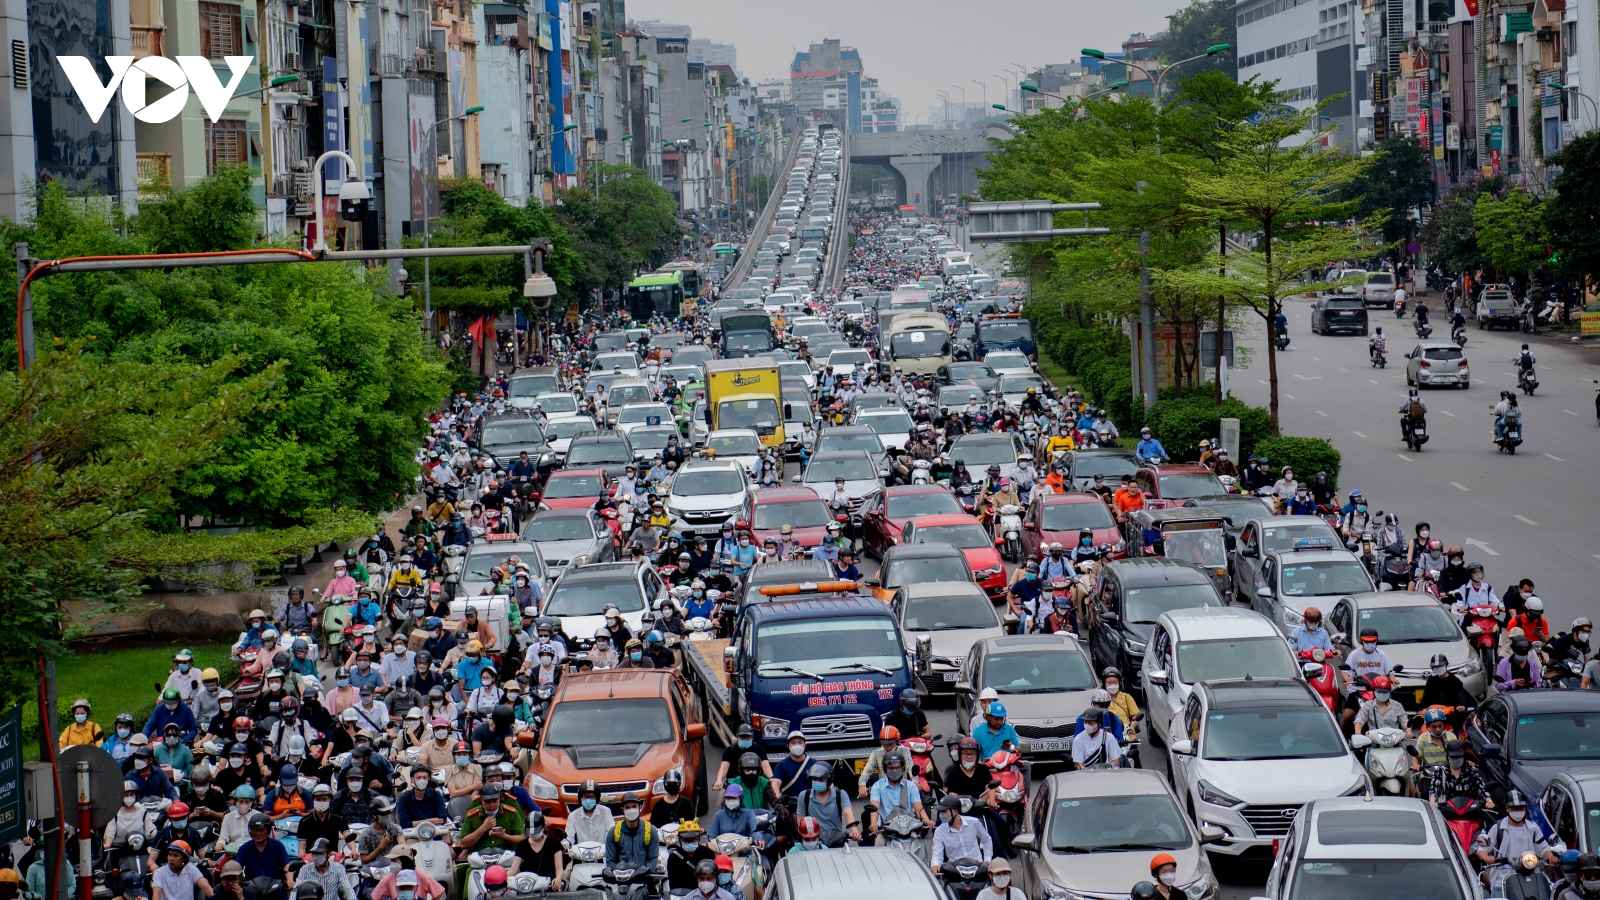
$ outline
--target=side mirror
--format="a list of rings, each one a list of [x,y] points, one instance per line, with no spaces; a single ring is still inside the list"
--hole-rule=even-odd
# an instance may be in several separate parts
[[[1238,550],[1239,555],[1249,558],[1255,558],[1257,555],[1253,546],[1248,544],[1246,544]]]
[[[1364,749],[1372,744],[1371,739],[1363,734],[1352,735],[1350,742],[1351,749],[1357,750]]]
[[[973,693],[973,687],[969,682],[959,681],[954,686],[954,690],[957,694],[970,695]]]
[[[685,736],[688,741],[697,741],[703,739],[707,733],[707,726],[702,723],[691,723],[686,727]]]
[[[736,529],[743,531],[744,530],[748,530],[750,524],[746,521],[736,521],[735,525]]]
[[[1273,594],[1270,588],[1265,586],[1257,588],[1254,595],[1261,599],[1270,600],[1273,598]]]
[[[1171,741],[1170,748],[1173,753],[1179,755],[1193,755],[1194,751],[1194,745],[1192,741],[1186,739]]]
[[[1160,687],[1166,687],[1169,683],[1169,679],[1168,674],[1164,671],[1155,671],[1149,673],[1146,677],[1150,684]]]
[[[1489,744],[1482,747],[1479,752],[1479,756],[1484,759],[1501,757],[1502,749],[1501,745],[1493,744]]]
[[[1342,644],[1346,642],[1348,638],[1346,634],[1342,632],[1331,634],[1331,642],[1335,644]]]
[[[1120,623],[1120,617],[1118,613],[1109,610],[1105,610],[1100,613],[1101,621],[1108,625],[1115,625]]]
[[[876,577],[870,577],[863,579],[863,584],[869,587],[876,588],[881,587],[881,580]]]
[[[1222,828],[1213,825],[1208,824],[1200,826],[1200,843],[1205,844],[1219,843],[1226,840],[1227,834]]]
[[[1024,522],[1023,526],[1025,530],[1034,531],[1038,531],[1038,524],[1034,522]]]
[[[517,746],[524,748],[532,748],[537,746],[537,735],[531,731],[525,731],[517,734],[514,739]]]
[[[731,673],[735,671],[735,666],[737,651],[736,647],[731,645],[723,649],[723,653],[724,671]]]
[[[1026,833],[1013,836],[1012,841],[1013,847],[1019,849],[1032,852],[1037,850],[1036,834],[1032,833]]]
[[[803,477],[801,474],[797,474],[790,480],[794,483],[801,483]]]
[[[1008,613],[1003,616],[1003,624],[1007,626],[1014,626],[1021,620],[1014,614]]]
[[[1302,665],[1302,672],[1308,680],[1320,678],[1323,672],[1323,665],[1319,663],[1311,662]]]

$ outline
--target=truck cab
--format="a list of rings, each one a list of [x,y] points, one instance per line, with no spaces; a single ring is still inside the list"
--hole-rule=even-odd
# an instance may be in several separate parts
[[[977,319],[973,343],[973,357],[981,360],[991,350],[1012,350],[1021,352],[1034,362],[1038,359],[1037,349],[1031,322],[1017,314],[996,314]]]

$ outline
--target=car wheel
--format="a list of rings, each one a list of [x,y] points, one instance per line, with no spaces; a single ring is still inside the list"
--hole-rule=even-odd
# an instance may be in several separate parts
[[[706,816],[710,806],[709,797],[711,790],[711,785],[707,777],[707,767],[705,753],[706,743],[702,742],[700,749],[700,757],[696,772],[696,799],[695,803],[697,815]]]

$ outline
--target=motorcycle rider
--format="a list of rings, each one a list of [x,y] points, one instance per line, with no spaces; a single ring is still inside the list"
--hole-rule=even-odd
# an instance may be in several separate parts
[[[1291,630],[1289,640],[1296,653],[1320,649],[1330,656],[1334,655],[1335,651],[1327,630],[1323,628],[1322,615],[1317,607],[1311,606],[1304,609],[1302,624]]]
[[[1535,364],[1535,358],[1527,343],[1522,343],[1520,351],[1514,362],[1518,370],[1518,381],[1519,385],[1532,374]]]
[[[1386,352],[1386,339],[1383,333],[1382,326],[1375,327],[1375,332],[1369,341],[1369,358],[1375,358],[1381,353]]]
[[[1534,595],[1525,601],[1521,612],[1511,617],[1507,623],[1507,630],[1520,629],[1523,635],[1531,641],[1543,644],[1549,643],[1550,631],[1548,620],[1543,616],[1543,601]]]
[[[623,818],[615,822],[607,834],[605,842],[605,863],[608,868],[629,865],[654,871],[659,867],[659,833],[646,821],[641,820],[642,802],[638,794],[630,791],[624,794],[622,800]]]
[[[1600,857],[1590,851],[1579,855],[1576,862],[1576,882],[1565,884],[1556,895],[1555,900],[1593,900],[1600,897]]]
[[[1419,424],[1425,425],[1425,420],[1427,409],[1425,404],[1420,398],[1418,388],[1411,388],[1406,401],[1398,411],[1401,416],[1401,425],[1403,440],[1410,440],[1413,428]]]
[[[1076,731],[1072,743],[1072,761],[1076,769],[1080,770],[1103,763],[1112,767],[1120,767],[1122,753],[1119,744],[1110,730],[1104,727],[1107,711],[1091,705],[1081,716],[1084,727]]]
[[[1426,770],[1428,801],[1436,806],[1443,800],[1463,796],[1475,799],[1482,803],[1485,809],[1494,810],[1494,804],[1478,766],[1467,758],[1464,744],[1458,740],[1451,740],[1446,743],[1446,763]]]
[[[881,822],[894,817],[897,811],[911,812],[928,828],[933,828],[934,822],[924,808],[923,798],[915,779],[906,778],[907,760],[905,754],[894,750],[883,757],[884,778],[879,780],[871,787],[870,798],[877,808],[866,812],[867,832],[869,836],[879,836]]]
[[[1466,566],[1468,580],[1449,594],[1455,598],[1453,608],[1456,613],[1462,617],[1463,628],[1468,622],[1468,617],[1471,609],[1479,607],[1491,607],[1497,619],[1504,613],[1502,602],[1491,586],[1484,579],[1484,568],[1482,564],[1475,561]],[[1445,597],[1441,584],[1441,600]]]
[[[931,868],[935,874],[939,873],[946,859],[974,859],[986,863],[994,856],[994,845],[989,831],[976,816],[964,816],[961,811],[961,800],[956,794],[948,794],[938,802],[938,815],[940,823],[934,831],[932,843]]]
[[[1484,865],[1493,897],[1503,896],[1502,888],[1516,861],[1529,852],[1554,858],[1552,847],[1542,828],[1527,818],[1528,801],[1520,791],[1514,788],[1507,792],[1505,799],[1506,816],[1493,824],[1479,837],[1475,855]]]
[[[1440,653],[1433,655],[1430,662],[1430,673],[1425,682],[1419,706],[1425,709],[1432,706],[1451,707],[1461,711],[1474,707],[1476,702],[1459,677],[1451,670],[1447,655]]]
[[[1531,658],[1532,643],[1525,636],[1517,636],[1510,640],[1511,655],[1500,658],[1494,674],[1495,688],[1502,693],[1517,690],[1543,688],[1541,666]]]
[[[1448,741],[1456,739],[1453,732],[1448,731],[1447,718],[1441,709],[1429,708],[1423,714],[1423,730],[1415,742],[1415,753],[1411,754],[1411,766],[1414,773],[1446,763],[1446,745]]]
[[[1429,317],[1428,307],[1424,304],[1418,304],[1415,309],[1414,318],[1414,325],[1416,333],[1419,338],[1423,338],[1425,329],[1431,330],[1428,319]]]
[[[897,729],[901,737],[920,736],[926,739],[932,739],[931,725],[925,712],[920,709],[921,699],[915,688],[907,688],[902,690],[899,697],[900,703],[897,708],[883,717],[883,722],[886,727],[892,726]]]
[[[1409,715],[1399,701],[1391,699],[1393,684],[1387,675],[1378,675],[1370,680],[1374,693],[1374,699],[1362,702],[1354,722],[1355,734],[1361,734],[1367,729],[1396,728],[1406,733],[1410,738],[1410,730],[1407,724]]]
[[[696,868],[703,862],[714,862],[717,851],[702,841],[703,833],[699,822],[690,817],[678,828],[678,844],[668,851],[666,864],[667,886],[673,892],[697,887]]]
[[[1141,438],[1136,447],[1136,456],[1141,460],[1153,459],[1159,462],[1168,462],[1168,456],[1161,443],[1154,438],[1150,428],[1146,426],[1141,429]]]
[[[823,762],[814,762],[805,774],[809,786],[799,794],[795,809],[796,817],[813,817],[822,828],[824,842],[830,845],[840,843],[847,838],[859,842],[860,838],[860,824],[857,820],[852,806],[842,790],[834,786],[831,766]]]
[[[1452,546],[1446,551],[1447,562],[1446,566],[1441,572],[1438,581],[1438,586],[1441,597],[1454,593],[1470,581],[1470,576],[1467,568],[1464,564],[1464,548],[1457,546]]]

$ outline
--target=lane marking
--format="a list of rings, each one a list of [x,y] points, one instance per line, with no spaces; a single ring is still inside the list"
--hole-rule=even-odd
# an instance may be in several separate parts
[[[1371,384],[1377,385],[1380,383],[1375,380],[1371,379],[1368,379]]]
[[[1368,436],[1359,431],[1353,431],[1354,434],[1361,438],[1366,439]]]
[[[1537,523],[1521,515],[1514,515],[1513,517],[1526,524],[1532,526],[1536,526]]]
[[[1451,417],[1455,417],[1455,414],[1443,410],[1439,410],[1443,415]]]
[[[1267,385],[1268,383],[1266,380],[1258,379],[1258,383],[1262,384],[1263,385]]]
[[[1475,546],[1489,555],[1494,556],[1499,556],[1498,552],[1492,549],[1488,544],[1476,539],[1464,539],[1464,544]]]
[[[1322,361],[1319,357],[1313,356],[1312,359],[1316,361]]]
[[[1293,400],[1297,399],[1293,396],[1295,395],[1285,393],[1284,396],[1288,399]]]
[[[1470,490],[1465,486],[1456,482],[1452,481],[1448,483],[1462,491],[1466,492]]]
[[[1316,410],[1316,413],[1320,416],[1324,417],[1328,417],[1326,413],[1320,410]]]
[[[1571,410],[1563,409],[1562,411],[1567,414],[1574,416],[1578,416],[1579,414]]]
[[[1396,456],[1405,461],[1410,462],[1414,461],[1414,459],[1402,453],[1396,453]]]
[[[1341,372],[1345,372],[1348,373],[1348,370],[1344,368],[1340,367],[1340,368],[1336,369]]]
[[[1548,458],[1552,460],[1560,462],[1565,460],[1561,458],[1548,453],[1544,453],[1543,455]]]

